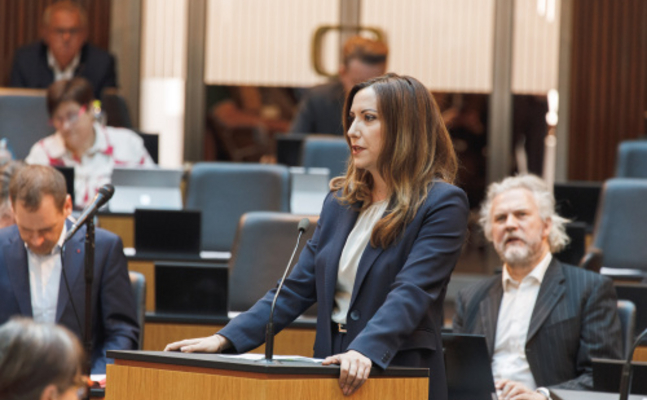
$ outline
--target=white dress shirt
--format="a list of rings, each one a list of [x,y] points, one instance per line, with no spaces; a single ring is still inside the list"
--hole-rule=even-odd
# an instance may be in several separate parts
[[[540,287],[549,264],[553,258],[549,252],[531,272],[519,282],[513,280],[508,272],[507,266],[504,266],[502,276],[503,294],[498,317],[494,352],[492,360],[492,371],[495,379],[509,379],[520,382],[532,390],[536,390],[536,384],[526,357],[525,348],[530,322]]]
[[[331,318],[333,322],[337,323],[346,324],[347,320],[347,316],[358,266],[362,255],[369,241],[375,225],[382,217],[388,204],[387,199],[379,202],[375,202],[365,210],[361,212],[352,231],[350,232],[340,258],[334,301],[335,301],[334,307]]]
[[[47,54],[47,58],[49,67],[53,70],[54,74],[54,81],[65,79],[73,79],[75,71],[80,62],[80,52],[76,55],[70,63],[67,68],[63,69],[60,67],[54,56],[52,52],[48,48]]]
[[[25,243],[27,249],[31,299],[33,318],[35,322],[50,323],[55,323],[62,267],[61,263],[60,254],[67,229],[64,224],[61,234],[57,243],[52,250],[50,254],[42,255],[34,254]]]

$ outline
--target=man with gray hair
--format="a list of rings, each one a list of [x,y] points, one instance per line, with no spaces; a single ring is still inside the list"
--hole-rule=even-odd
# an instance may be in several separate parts
[[[569,242],[564,225],[568,221],[555,213],[555,200],[545,183],[538,176],[520,175],[490,185],[480,213],[480,221],[487,239],[492,242],[496,251],[504,263],[502,276],[494,276],[462,290],[458,293],[454,326],[454,332],[485,335],[491,359],[495,385],[502,399],[551,399],[548,387],[579,390],[592,390],[592,358],[621,358],[621,333],[617,310],[617,301],[611,280],[598,274],[559,262],[552,254],[561,250]]]
[[[42,40],[19,48],[15,54],[11,73],[10,86],[14,87],[37,88],[48,88],[53,82],[78,76],[86,78],[92,84],[95,98],[99,99],[104,88],[117,86],[115,59],[111,54],[87,42],[89,29],[87,13],[78,2],[67,0],[55,2],[48,6],[44,12],[41,27],[41,34]]]

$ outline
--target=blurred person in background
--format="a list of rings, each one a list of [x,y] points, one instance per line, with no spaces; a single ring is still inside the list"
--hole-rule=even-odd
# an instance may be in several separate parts
[[[386,43],[359,36],[353,36],[345,42],[343,49],[343,63],[339,66],[338,78],[329,83],[311,88],[305,95],[299,106],[297,113],[289,130],[293,133],[313,133],[343,135],[342,114],[345,99],[351,88],[357,84],[382,75],[386,72],[388,49]]]
[[[9,185],[11,179],[18,169],[24,166],[24,163],[19,161],[10,161],[1,167],[0,168],[0,229],[1,229],[14,224],[15,222],[11,205],[9,193]]]
[[[87,43],[88,33],[88,15],[79,3],[71,1],[59,1],[48,6],[44,13],[41,28],[42,40],[19,48],[15,54],[11,73],[10,86],[14,87],[37,88],[46,88],[56,81],[64,79],[70,79],[76,76],[84,77],[89,81],[94,89],[94,97],[99,98],[102,90],[107,87],[117,87],[114,57],[105,51]]]
[[[47,91],[47,109],[56,132],[33,145],[25,161],[29,164],[49,165],[56,167],[74,167],[75,185],[75,206],[82,208],[91,202],[100,187],[111,181],[112,172],[115,167],[129,168],[154,167],[154,162],[144,146],[143,139],[133,131],[123,128],[106,127],[95,120],[92,105],[94,98],[91,84],[84,78],[56,81]]]

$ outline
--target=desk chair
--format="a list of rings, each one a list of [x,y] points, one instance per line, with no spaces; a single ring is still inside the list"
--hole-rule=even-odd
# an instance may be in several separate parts
[[[616,170],[616,177],[633,178],[647,178],[647,140],[630,140],[621,142],[618,148],[618,154]]]
[[[46,94],[45,90],[29,89],[14,89],[0,88],[0,137],[7,138],[9,145],[13,151],[15,159],[23,159],[28,155],[31,148],[36,142],[53,133],[55,129],[49,123],[49,117],[46,105]]]
[[[139,272],[129,271],[129,276],[135,300],[136,308],[137,321],[140,327],[138,350],[142,350],[143,346],[144,337],[145,315],[146,286],[145,276]]]
[[[108,126],[121,127],[133,129],[133,125],[129,110],[125,100],[119,93],[118,88],[105,88],[101,95],[101,105],[102,109],[106,114]]]
[[[232,254],[229,264],[229,311],[244,311],[248,309],[281,279],[295,245],[298,234],[298,223],[305,216],[276,212],[251,212],[243,215],[240,221]],[[303,234],[293,265],[295,264],[301,251],[314,232],[318,218],[317,216],[307,216],[311,224],[308,230]],[[305,315],[316,316],[316,308],[310,308]]]
[[[202,251],[231,251],[232,246],[240,218],[244,213],[252,211],[277,211],[288,212],[290,201],[290,177],[288,168],[284,166],[249,163],[235,163],[214,162],[195,164],[189,175],[186,203],[186,209],[200,210],[202,214]]]
[[[623,347],[623,357],[628,356],[631,351],[632,346],[635,339],[636,308],[633,302],[626,300],[618,300],[617,305],[617,309],[621,327]]]
[[[303,145],[302,156],[302,163],[305,168],[315,167],[328,168],[330,171],[330,179],[345,174],[348,160],[350,156],[350,151],[347,143],[345,139],[336,137],[332,138],[326,137],[318,137],[307,137]]]
[[[621,270],[614,274],[612,269],[627,269],[634,270],[634,278],[641,279],[647,275],[647,249],[644,238],[644,230],[647,225],[647,209],[644,205],[647,194],[647,179],[614,178],[606,181],[601,194],[601,201],[598,210],[592,246],[585,257],[589,257],[591,252],[599,250],[602,255],[602,266],[610,276],[619,277]],[[627,279],[627,274],[622,276]]]

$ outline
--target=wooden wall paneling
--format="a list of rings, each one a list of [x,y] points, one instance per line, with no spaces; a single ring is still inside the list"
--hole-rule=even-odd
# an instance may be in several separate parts
[[[580,180],[603,180],[613,176],[615,172],[617,146],[621,141],[634,138],[646,132],[644,111],[647,105],[647,26],[643,23],[647,15],[647,2],[640,0],[630,0],[619,2],[611,0],[574,0],[571,76],[569,155],[569,178]]]

